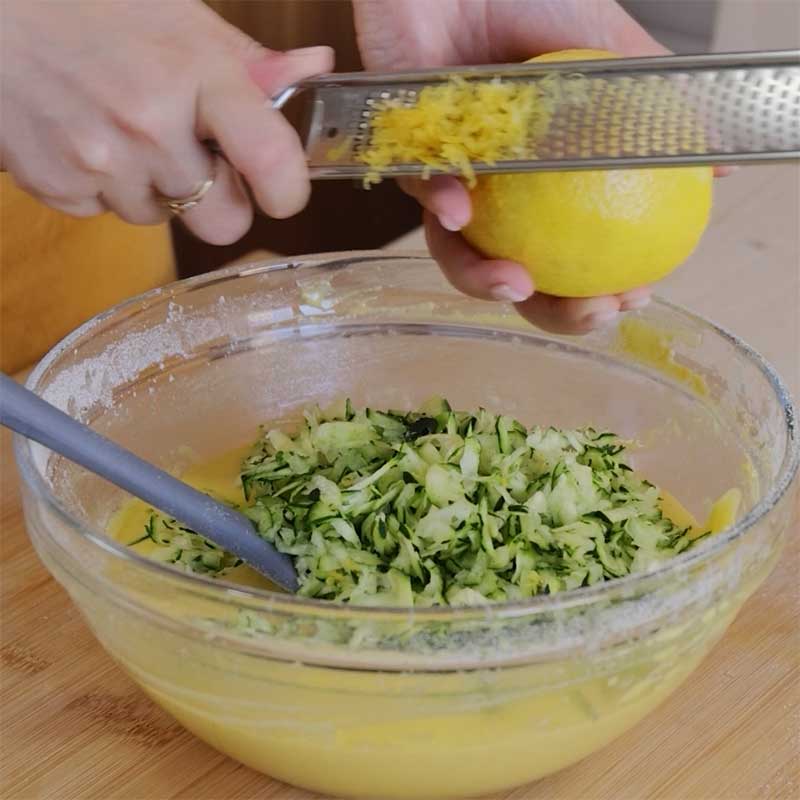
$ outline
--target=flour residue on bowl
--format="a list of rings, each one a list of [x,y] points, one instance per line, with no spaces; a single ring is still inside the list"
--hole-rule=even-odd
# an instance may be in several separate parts
[[[128,332],[121,338],[113,340],[98,354],[61,369],[45,388],[42,396],[50,403],[81,419],[89,409],[100,407],[110,410],[113,406],[114,392],[134,381],[147,369],[163,371],[168,361],[184,358],[192,352],[198,342],[212,340],[225,334],[225,328],[221,321],[213,317],[190,317],[179,304],[170,301],[163,321]],[[90,333],[91,329],[80,329],[81,339]]]

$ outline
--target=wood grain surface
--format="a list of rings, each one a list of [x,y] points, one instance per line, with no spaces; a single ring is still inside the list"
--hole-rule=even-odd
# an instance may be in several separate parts
[[[17,473],[12,462],[8,434],[2,433],[1,579],[0,682],[0,799],[5,800],[229,800],[260,799],[309,800],[313,796],[260,775],[221,755],[188,734],[146,698],[100,649],[67,597],[37,561],[24,531]],[[598,754],[539,783],[497,796],[492,800],[785,800],[800,797],[800,581],[800,545],[796,532],[778,568],[745,607],[725,637],[686,684],[647,720]],[[662,292],[734,330],[771,360],[797,394],[800,296],[798,170],[791,167],[752,167],[719,183],[713,224],[692,261],[664,283]],[[397,246],[420,247],[422,234],[414,233]]]

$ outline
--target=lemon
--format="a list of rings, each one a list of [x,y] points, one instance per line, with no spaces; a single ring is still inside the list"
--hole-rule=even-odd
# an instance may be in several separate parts
[[[481,176],[471,191],[473,214],[471,222],[461,231],[467,240],[487,257],[513,260],[526,266],[540,292],[567,297],[582,297],[619,293],[660,280],[681,264],[695,248],[707,224],[711,207],[712,169],[708,167],[583,171],[493,175]],[[532,61],[583,60],[615,57],[611,52],[595,50],[568,50],[542,55]]]

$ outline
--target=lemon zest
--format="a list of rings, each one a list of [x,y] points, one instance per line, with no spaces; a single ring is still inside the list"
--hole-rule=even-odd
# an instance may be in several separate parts
[[[551,74],[535,82],[498,79],[468,81],[456,75],[444,83],[425,87],[411,104],[398,97],[378,101],[373,106],[367,144],[355,158],[370,168],[363,182],[366,188],[381,181],[381,173],[390,165],[416,163],[425,164],[424,179],[434,170],[456,172],[465,178],[470,188],[476,184],[474,163],[495,165],[498,161],[536,158],[535,144],[546,132],[555,109],[560,103],[585,101],[586,89],[580,75]]]

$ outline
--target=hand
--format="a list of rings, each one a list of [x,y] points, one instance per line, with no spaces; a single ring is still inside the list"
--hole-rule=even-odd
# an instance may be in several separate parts
[[[612,0],[436,0],[354,0],[355,19],[362,59],[367,69],[388,71],[465,64],[520,62],[540,53],[572,48],[606,49],[628,56],[660,55],[667,52]],[[614,321],[620,312],[642,307],[649,302],[650,288],[643,287],[618,295],[583,299],[559,298],[535,292],[530,274],[516,262],[483,259],[457,232],[471,220],[470,194],[458,178],[441,175],[428,181],[401,179],[400,186],[419,201],[426,210],[424,221],[429,249],[450,282],[464,293],[480,298],[515,302],[518,312],[539,327],[556,332],[579,334]]]
[[[332,50],[324,47],[281,53],[266,50],[196,0],[142,3],[135,0],[38,0],[5,0],[3,8],[4,41],[0,79],[3,101],[3,118],[0,133],[0,163],[20,186],[50,206],[75,216],[92,216],[110,209],[131,223],[152,224],[165,220],[169,214],[157,200],[158,194],[178,198],[189,195],[216,170],[216,181],[200,203],[181,217],[189,229],[210,243],[225,244],[239,239],[251,225],[253,211],[239,175],[247,181],[258,204],[269,215],[282,218],[301,210],[311,191],[304,154],[297,134],[279,112],[270,109],[264,97],[291,82],[332,69]],[[216,139],[229,162],[212,155],[201,141]]]

